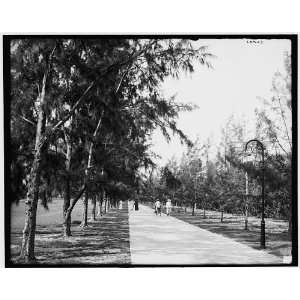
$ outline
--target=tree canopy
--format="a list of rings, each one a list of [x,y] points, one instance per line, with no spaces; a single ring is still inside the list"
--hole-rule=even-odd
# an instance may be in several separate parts
[[[22,252],[26,259],[34,259],[34,244],[36,209],[38,198],[46,208],[53,195],[60,195],[64,197],[64,224],[68,230],[64,233],[70,234],[70,220],[72,209],[85,192],[85,206],[83,224],[86,225],[87,204],[90,197],[98,191],[104,191],[111,197],[118,197],[139,189],[140,176],[139,169],[153,166],[152,154],[149,150],[149,138],[155,128],[159,128],[168,141],[172,134],[177,134],[183,143],[191,145],[191,141],[176,125],[179,111],[191,111],[195,106],[177,102],[174,96],[168,99],[161,93],[160,85],[169,76],[177,78],[181,72],[192,73],[196,63],[210,67],[211,54],[205,46],[195,49],[189,39],[125,39],[104,38],[99,39],[59,38],[54,39],[46,38],[15,39],[11,43],[11,127],[12,149],[11,173],[12,179],[13,201],[26,197],[26,213]]]

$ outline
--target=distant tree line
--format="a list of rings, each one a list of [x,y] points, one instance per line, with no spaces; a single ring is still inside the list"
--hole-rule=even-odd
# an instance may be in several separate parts
[[[171,198],[176,206],[191,207],[193,215],[195,205],[205,211],[207,209],[220,211],[220,221],[223,221],[223,212],[261,216],[261,177],[262,173],[261,152],[257,149],[252,149],[254,153],[245,152],[245,144],[249,138],[246,131],[245,120],[239,121],[231,116],[222,131],[222,140],[218,148],[217,155],[212,157],[210,141],[202,142],[198,139],[194,143],[182,157],[179,162],[174,159],[170,160],[156,175],[149,178],[145,185],[145,192],[152,201],[157,197],[161,199]],[[284,53],[284,73],[274,73],[272,85],[272,99],[260,99],[264,102],[260,109],[256,109],[255,135],[250,137],[259,139],[265,146],[265,166],[266,204],[265,211],[266,217],[278,218],[289,220],[289,231],[291,227],[292,185],[291,179],[292,173],[292,149],[291,134],[292,130],[291,97],[291,69],[290,54]],[[246,159],[250,153],[250,160]]]

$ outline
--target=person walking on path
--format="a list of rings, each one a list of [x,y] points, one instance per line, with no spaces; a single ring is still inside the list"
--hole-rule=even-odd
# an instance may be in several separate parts
[[[161,204],[159,200],[157,198],[157,201],[155,203],[155,207],[156,215],[158,215],[158,213],[161,217]]]
[[[137,211],[139,210],[138,201],[136,198],[134,201],[134,210]]]
[[[167,216],[169,216],[172,208],[171,200],[169,198],[166,203],[166,212]]]
[[[122,209],[123,207],[123,201],[121,200],[120,199],[118,209]]]

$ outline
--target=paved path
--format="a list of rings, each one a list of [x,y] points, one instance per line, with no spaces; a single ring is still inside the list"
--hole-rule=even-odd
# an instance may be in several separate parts
[[[200,228],[164,214],[161,216],[156,216],[151,208],[141,205],[138,211],[129,210],[130,244],[131,258],[132,264],[229,264],[265,264],[282,263],[282,259],[260,250],[256,250],[246,245],[237,242],[233,240]]]

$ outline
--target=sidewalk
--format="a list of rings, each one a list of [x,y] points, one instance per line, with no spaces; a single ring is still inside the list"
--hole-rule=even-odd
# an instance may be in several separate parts
[[[156,216],[151,208],[140,204],[139,211],[129,210],[130,245],[131,257],[131,262],[136,265],[141,264],[219,264],[281,264],[282,260],[261,250],[256,250],[233,240],[200,228],[164,214],[161,216]]]

